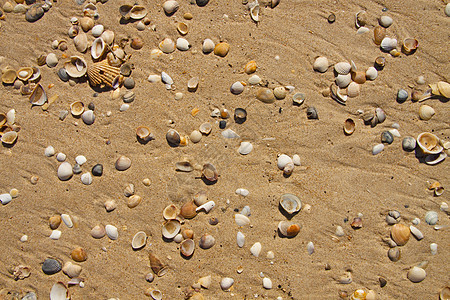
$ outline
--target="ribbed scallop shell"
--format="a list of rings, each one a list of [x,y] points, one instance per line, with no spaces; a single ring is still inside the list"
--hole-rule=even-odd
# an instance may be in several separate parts
[[[108,85],[109,87],[113,87],[113,83],[116,78],[120,75],[120,68],[114,67],[109,65],[106,60],[102,61],[94,64],[88,67],[87,72],[91,85],[95,86],[99,85],[104,84]]]
[[[350,63],[346,62],[340,62],[336,64],[335,64],[334,68],[337,73],[340,74],[345,75],[349,73],[351,69],[351,67]]]

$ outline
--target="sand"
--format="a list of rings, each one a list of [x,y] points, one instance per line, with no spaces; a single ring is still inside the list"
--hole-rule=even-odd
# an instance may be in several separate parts
[[[1,194],[17,187],[20,195],[8,204],[0,207],[1,246],[0,287],[4,291],[35,292],[39,299],[48,299],[53,284],[70,280],[62,272],[49,276],[41,271],[42,261],[51,256],[67,262],[73,249],[83,247],[88,253],[88,261],[81,263],[85,287],[69,287],[72,299],[145,299],[144,292],[151,287],[161,290],[165,299],[183,299],[186,290],[202,276],[212,275],[212,287],[199,291],[207,299],[277,299],[337,299],[341,290],[350,293],[359,288],[375,290],[379,299],[437,299],[439,291],[449,283],[449,246],[448,229],[436,231],[423,220],[427,210],[438,211],[440,225],[450,225],[448,215],[438,209],[442,201],[448,202],[447,191],[439,198],[426,188],[426,181],[438,180],[446,188],[450,186],[448,160],[434,166],[423,164],[411,153],[402,150],[401,138],[429,131],[448,142],[450,132],[448,103],[441,99],[426,100],[437,112],[430,121],[418,120],[419,103],[394,101],[397,89],[411,90],[420,74],[429,83],[449,80],[448,31],[450,20],[444,13],[444,1],[282,1],[275,9],[261,8],[261,21],[255,25],[241,1],[212,1],[203,8],[180,0],[180,9],[171,17],[166,16],[161,7],[162,1],[140,1],[148,9],[151,25],[143,32],[136,31],[136,23],[120,24],[119,6],[126,2],[112,0],[97,5],[100,17],[96,22],[115,32],[117,36],[141,37],[145,44],[141,50],[126,49],[135,68],[131,74],[136,82],[136,99],[125,112],[119,112],[121,99],[112,100],[109,92],[100,92],[97,97],[87,82],[70,85],[61,81],[56,73],[66,59],[61,59],[56,68],[41,67],[41,83],[49,96],[58,95],[59,99],[46,111],[30,105],[27,98],[10,86],[0,86],[1,112],[16,109],[16,121],[21,127],[18,140],[12,148],[0,147]],[[36,23],[27,23],[23,15],[10,13],[0,23],[0,42],[1,67],[36,66],[37,56],[54,52],[60,59],[63,52],[51,49],[52,40],[68,40],[66,55],[82,55],[91,64],[90,54],[79,54],[67,34],[71,17],[82,17],[82,8],[73,1],[59,1]],[[194,230],[196,243],[205,232],[216,238],[215,246],[207,250],[197,248],[190,260],[180,257],[178,244],[161,239],[162,210],[171,203],[180,206],[202,189],[217,205],[209,214],[201,213],[183,226]],[[363,70],[372,65],[376,56],[385,55],[387,63],[376,79],[361,86],[361,95],[348,100],[345,107],[320,93],[335,80],[331,68],[324,74],[313,72],[314,57],[324,55],[332,63],[352,60]],[[355,12],[367,10],[371,31],[384,6],[394,22],[388,30],[389,36],[397,38],[416,37],[420,46],[414,55],[395,57],[383,52],[372,42],[372,32],[357,36],[354,24]],[[241,95],[231,95],[229,88],[233,82],[249,80],[242,67],[251,60],[258,62],[257,74],[271,86],[289,85],[306,94],[306,102],[299,107],[292,105],[291,95],[272,104],[264,104],[254,98],[256,87],[247,86]],[[390,230],[384,219],[389,209],[401,212],[401,222],[409,226],[416,216],[422,222],[417,226],[425,237],[420,242],[413,238],[402,248],[402,258],[395,263],[388,260],[386,243]],[[99,163],[104,165],[103,177],[94,177],[92,185],[83,185],[78,174],[68,181],[59,181],[56,172],[59,164],[54,157],[44,157],[44,149],[50,145],[67,155],[67,161],[73,164],[77,154],[86,156],[83,174]],[[280,238],[276,232],[278,221],[286,220],[277,206],[283,193],[292,193],[311,206],[310,212],[302,211],[291,219],[303,226],[300,233],[293,239]],[[187,37],[193,48],[152,59],[149,53],[166,37],[177,38],[176,23],[182,21],[185,12],[192,13]],[[216,118],[209,116],[213,109],[223,107],[233,112],[236,107],[245,107],[248,113],[247,122],[238,125],[230,118],[226,125],[242,137],[236,140],[227,140],[222,137]],[[207,120],[213,124],[212,133],[197,144],[174,148],[168,146],[164,136],[170,127],[187,136]],[[199,178],[200,172],[180,173],[175,171],[175,163],[186,157],[201,165],[209,162],[216,166],[220,175],[216,184],[207,185]],[[63,122],[58,119],[59,113],[76,100],[95,104],[96,123],[89,126],[69,115]],[[78,220],[76,228],[61,227],[62,237],[51,241],[48,217],[65,212]],[[168,273],[149,284],[144,277],[150,271],[148,255],[150,249],[171,267]],[[300,155],[301,165],[286,179],[276,165],[277,154]],[[230,51],[225,58],[200,53],[204,38],[230,43]],[[401,136],[374,157],[371,148],[380,141],[381,132],[390,129],[393,123],[398,123]],[[379,106],[386,112],[387,120],[373,128],[362,123],[356,110],[372,111]],[[112,224],[119,229],[119,240],[93,239],[88,232],[97,224]],[[426,280],[413,284],[406,277],[408,269],[425,260],[429,261]],[[143,201],[137,208],[127,208],[123,188],[132,182]],[[167,91],[161,83],[149,83],[146,77],[166,71],[175,81],[176,91]],[[251,226],[240,228],[234,223],[234,213],[246,205],[251,207]],[[156,139],[144,145],[136,141],[135,128],[141,125],[150,127]],[[140,251],[132,251],[131,238],[141,229],[149,235],[148,245]],[[20,264],[32,267],[31,277],[15,281],[7,269]],[[132,167],[122,173],[114,169],[114,162],[122,154],[132,159]],[[343,121],[350,117],[356,121],[356,132],[346,137],[342,130]],[[233,277],[235,282],[230,292],[223,292],[218,284],[223,277]],[[250,141],[255,149],[244,157],[237,152],[241,141]],[[345,286],[335,281],[350,268],[354,282]],[[187,92],[187,81],[194,76],[201,78],[196,93]],[[363,227],[356,231],[348,225],[359,212],[363,214]],[[249,249],[256,241],[262,244],[262,252],[258,258],[252,256]],[[307,106],[313,106],[318,110],[319,120],[307,120]],[[117,201],[117,210],[107,213],[102,204],[109,199]],[[261,272],[273,281],[273,290],[263,290]],[[235,244],[238,230],[246,235],[246,245],[241,249]],[[337,225],[343,226],[346,236],[339,238],[333,237]],[[246,188],[251,193],[245,198],[234,193],[237,188]],[[315,244],[315,252],[310,256],[305,247],[310,240]],[[429,244],[438,243],[438,255],[431,255]],[[326,19],[333,11],[337,21],[330,25]],[[219,225],[207,224],[210,217],[218,217]],[[183,99],[174,101],[174,92],[183,92]],[[381,289],[378,280],[381,275],[388,284]],[[266,251],[274,251],[275,259],[266,259]],[[29,183],[32,175],[40,177],[36,185]],[[201,110],[194,118],[191,114],[193,107]],[[147,187],[141,181],[148,177],[152,184]],[[235,271],[240,265],[244,268],[241,275]],[[29,241],[19,241],[25,233]]]

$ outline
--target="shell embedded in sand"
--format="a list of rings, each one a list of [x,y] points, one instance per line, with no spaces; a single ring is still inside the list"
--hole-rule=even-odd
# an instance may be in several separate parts
[[[106,59],[102,61],[88,66],[87,71],[88,78],[91,85],[96,86],[104,84],[110,87],[113,87],[115,81],[120,80],[120,68],[111,66],[108,63]]]

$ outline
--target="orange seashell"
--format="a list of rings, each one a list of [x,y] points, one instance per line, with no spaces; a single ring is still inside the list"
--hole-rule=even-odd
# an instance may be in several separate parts
[[[83,262],[87,260],[87,254],[85,250],[83,248],[79,247],[75,249],[74,249],[71,254],[72,259],[77,262]]]
[[[250,74],[255,72],[257,68],[257,65],[255,61],[253,60],[249,62],[245,65],[244,69],[245,73]]]
[[[395,224],[391,229],[391,237],[397,245],[401,246],[405,245],[408,241],[410,236],[410,229],[408,226],[401,224]]]
[[[161,262],[158,257],[151,252],[149,254],[150,265],[152,270],[156,275],[160,277],[165,275],[167,273],[168,269],[168,267]]]
[[[230,47],[228,43],[224,42],[221,42],[216,45],[214,49],[214,54],[221,57],[225,57],[228,54],[229,50]]]
[[[382,40],[385,38],[386,34],[386,29],[383,27],[378,25],[378,26],[375,27],[374,32],[374,42],[376,45],[380,45]]]
[[[182,206],[180,210],[180,215],[187,219],[191,219],[195,217],[197,214],[196,209],[197,207],[193,201],[189,201]]]
[[[366,75],[364,71],[355,71],[357,72],[352,72],[352,76],[351,76],[353,81],[359,84],[362,84],[366,82]]]
[[[123,79],[120,74],[120,68],[114,67],[108,64],[107,60],[103,60],[103,61],[93,64],[87,68],[87,72],[90,84],[94,86],[99,86],[97,85],[105,84],[109,86],[114,88],[118,87]]]

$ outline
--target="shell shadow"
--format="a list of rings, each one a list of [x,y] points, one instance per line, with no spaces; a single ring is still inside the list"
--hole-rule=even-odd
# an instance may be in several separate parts
[[[217,181],[218,180],[214,181],[211,181],[202,176],[203,177],[195,177],[197,178],[201,178],[202,181],[207,185],[214,185]]]
[[[292,239],[296,237],[297,235],[291,237],[285,236],[282,234],[281,233],[279,229],[277,229],[277,234],[279,238],[286,239]]]
[[[289,220],[290,220],[302,210],[300,210],[292,214],[287,213],[283,208],[279,202],[278,207],[278,208],[281,214],[287,218]]]

